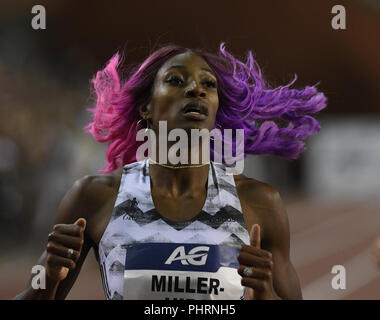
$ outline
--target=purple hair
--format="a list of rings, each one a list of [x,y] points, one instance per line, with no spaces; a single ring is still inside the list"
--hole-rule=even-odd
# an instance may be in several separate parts
[[[225,49],[225,45],[221,42],[218,55],[206,52],[199,49],[190,49],[176,45],[167,45],[155,51],[143,62],[137,67],[131,71],[126,81],[122,83],[118,71],[121,61],[119,53],[114,55],[103,70],[98,72],[92,80],[96,95],[96,107],[87,110],[93,113],[93,121],[84,128],[86,132],[92,134],[98,142],[109,142],[106,157],[107,163],[101,172],[108,173],[128,163],[136,161],[136,150],[144,141],[136,141],[136,127],[137,121],[142,119],[137,108],[148,104],[152,95],[154,80],[159,69],[167,60],[174,56],[187,51],[191,51],[202,57],[212,69],[216,75],[218,86],[219,105],[216,117],[216,127],[244,130],[244,156],[251,154],[269,154],[290,159],[296,159],[305,149],[304,139],[310,135],[319,132],[321,128],[317,120],[308,114],[317,112],[326,107],[326,98],[324,94],[317,91],[316,86],[307,86],[301,90],[289,89],[297,79],[296,74],[292,81],[286,85],[271,89],[263,77],[259,66],[252,56],[252,52],[248,51],[246,64],[234,57]],[[234,144],[232,150],[236,151]]]

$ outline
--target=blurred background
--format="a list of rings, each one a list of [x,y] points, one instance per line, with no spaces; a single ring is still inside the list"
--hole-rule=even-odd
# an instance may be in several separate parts
[[[190,47],[200,47],[216,52],[221,41],[225,41],[227,50],[243,59],[250,49],[273,86],[289,83],[294,74],[298,75],[296,88],[320,82],[319,88],[328,98],[328,108],[316,115],[322,126],[322,133],[307,139],[307,151],[295,162],[267,156],[251,156],[246,161],[244,174],[271,184],[280,191],[288,212],[291,231],[291,257],[299,276],[305,299],[380,299],[380,271],[376,268],[370,249],[375,238],[380,235],[380,58],[380,2],[367,0],[341,1],[346,10],[346,30],[334,30],[331,25],[333,7],[337,1],[320,0],[298,1],[199,1],[52,1],[2,0],[0,6],[0,289],[0,299],[10,299],[24,288],[33,266],[44,249],[56,210],[64,195],[77,178],[95,173],[104,165],[106,146],[96,142],[81,129],[91,120],[86,108],[92,107],[89,80],[117,50],[125,50],[128,63],[139,63],[153,50],[164,44],[175,43]],[[104,299],[99,269],[91,251],[80,275],[67,299]],[[46,8],[46,30],[35,30],[31,27],[32,7],[38,3]],[[346,290],[334,290],[331,285],[333,265],[343,265],[346,270]]]

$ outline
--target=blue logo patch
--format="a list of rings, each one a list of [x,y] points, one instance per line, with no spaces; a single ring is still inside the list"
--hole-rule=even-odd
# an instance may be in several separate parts
[[[225,246],[216,245],[194,244],[168,243],[141,243],[127,247],[125,270],[135,270],[139,269],[154,270],[173,270],[190,271],[217,272],[221,266],[237,269],[239,264],[237,260],[239,249]]]

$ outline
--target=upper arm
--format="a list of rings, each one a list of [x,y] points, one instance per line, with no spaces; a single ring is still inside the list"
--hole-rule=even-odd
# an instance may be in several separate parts
[[[264,216],[261,218],[264,222],[265,235],[262,244],[262,248],[272,253],[273,261],[273,285],[276,292],[282,299],[302,299],[302,294],[298,277],[294,267],[290,260],[290,231],[288,217],[285,207],[278,191],[272,187],[267,187],[267,196],[265,197],[268,202],[267,209]]]
[[[284,299],[302,299],[302,294],[297,274],[290,260],[290,234],[288,217],[282,200],[278,191],[273,187],[269,185],[253,179],[245,178],[243,184],[241,184],[240,193],[246,204],[247,220],[247,227],[251,228],[253,224],[259,223],[261,227],[261,248],[272,253],[273,265],[273,286],[277,294]]]

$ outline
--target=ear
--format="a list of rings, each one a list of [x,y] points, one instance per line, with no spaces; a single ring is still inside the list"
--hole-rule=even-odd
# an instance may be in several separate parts
[[[151,105],[150,103],[146,105],[140,105],[138,109],[139,109],[139,113],[143,119],[147,119],[146,120],[151,118]]]

